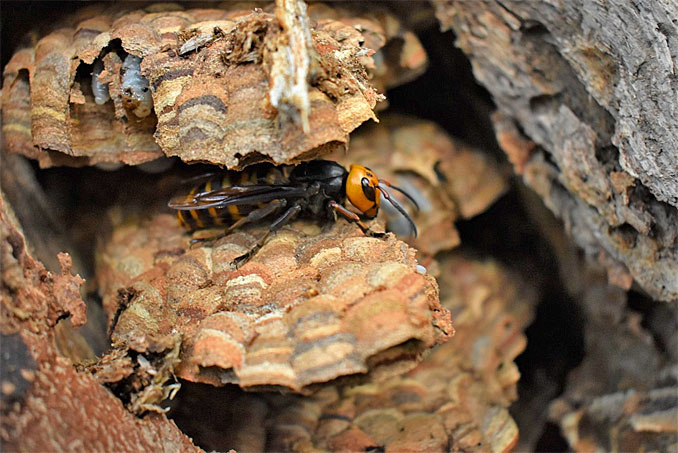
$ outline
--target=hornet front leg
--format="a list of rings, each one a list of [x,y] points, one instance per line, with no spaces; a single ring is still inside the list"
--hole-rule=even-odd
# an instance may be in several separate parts
[[[365,234],[372,237],[382,237],[385,233],[377,233],[372,231],[365,225],[357,214],[349,210],[340,204],[333,200],[328,203],[328,205],[333,211],[340,214],[349,221],[354,223],[358,225],[363,232]]]

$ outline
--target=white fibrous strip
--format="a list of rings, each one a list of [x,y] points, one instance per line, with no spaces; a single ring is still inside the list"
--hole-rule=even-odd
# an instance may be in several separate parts
[[[124,60],[121,71],[121,87],[123,99],[133,106],[133,113],[138,117],[145,117],[149,115],[153,107],[153,103],[148,80],[142,76],[140,66],[141,58],[130,54]]]
[[[96,104],[101,105],[106,103],[110,99],[109,88],[109,83],[101,83],[98,79],[100,75],[104,69],[104,65],[102,60],[96,59],[93,65],[92,80],[91,84],[92,90]]]
[[[282,31],[278,46],[273,55],[270,73],[272,83],[268,93],[272,105],[301,123],[304,132],[308,133],[310,129],[309,122],[310,105],[308,80],[310,67],[311,55],[314,51],[307,8],[303,0],[276,0],[276,16],[281,25]]]

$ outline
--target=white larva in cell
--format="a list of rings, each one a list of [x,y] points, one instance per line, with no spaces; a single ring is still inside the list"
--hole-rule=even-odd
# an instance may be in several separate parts
[[[109,84],[99,82],[98,77],[102,73],[104,69],[104,64],[100,59],[95,60],[93,65],[92,80],[91,84],[92,90],[96,104],[101,105],[106,103],[110,99],[109,88]]]
[[[138,117],[145,117],[150,114],[153,104],[148,80],[142,76],[140,66],[141,58],[130,54],[124,60],[121,70],[121,88],[123,100],[128,108]]]

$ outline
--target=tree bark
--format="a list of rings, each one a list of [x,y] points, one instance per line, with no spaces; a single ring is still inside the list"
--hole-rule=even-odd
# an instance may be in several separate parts
[[[534,1],[488,1],[481,2],[454,1],[434,3],[443,28],[452,28],[458,36],[457,44],[471,59],[475,76],[491,93],[500,111],[494,118],[498,141],[528,185],[538,192],[549,208],[559,216],[580,246],[607,266],[610,280],[627,289],[634,279],[652,298],[668,301],[678,299],[678,159],[678,47],[677,4],[669,1],[610,2],[582,0],[564,2]]]

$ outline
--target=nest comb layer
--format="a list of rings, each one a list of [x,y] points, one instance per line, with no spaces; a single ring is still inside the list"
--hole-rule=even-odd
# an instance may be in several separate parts
[[[298,391],[309,385],[356,373],[400,372],[413,366],[423,351],[446,339],[453,332],[448,311],[439,305],[437,285],[434,278],[418,273],[414,250],[389,235],[382,239],[365,237],[357,227],[342,221],[321,232],[316,225],[301,221],[273,236],[247,263],[236,269],[232,261],[247,251],[267,229],[260,227],[231,234],[208,246],[189,248],[190,237],[180,230],[174,218],[163,214],[144,222],[120,225],[98,257],[97,276],[116,345],[142,353],[157,353],[170,350],[181,340],[180,362],[175,371],[177,376],[190,381],[220,385],[237,382],[241,387],[282,386]]]
[[[443,130],[433,122],[408,116],[390,114],[383,116],[379,124],[366,125],[352,135],[349,153],[334,153],[330,158],[338,161],[348,168],[350,164],[357,163],[371,168],[379,177],[405,189],[417,202],[420,211],[413,210],[411,203],[393,189],[391,195],[399,199],[401,204],[413,218],[419,231],[419,236],[411,242],[420,252],[432,256],[439,252],[459,246],[460,238],[453,222],[459,219],[467,219],[483,212],[504,193],[507,187],[506,177],[486,154],[454,140]],[[386,212],[388,230],[404,236],[410,235],[409,227],[405,219],[386,202],[382,199],[381,209]]]
[[[414,77],[425,69],[426,55],[415,36],[401,27],[397,20],[386,12],[356,16],[345,9],[339,10],[315,4],[307,14],[302,2],[280,2],[275,12],[237,10],[238,6],[225,4],[224,9],[183,9],[175,4],[137,9],[127,5],[93,6],[80,10],[30,47],[17,51],[4,70],[3,93],[3,131],[7,149],[39,160],[42,166],[111,163],[139,164],[165,155],[178,156],[186,162],[202,161],[237,169],[257,161],[288,163],[310,158],[347,143],[349,133],[366,119],[375,118],[373,110],[381,97],[373,86],[383,89]],[[289,45],[297,39],[306,45]]]
[[[455,339],[439,347],[420,364],[408,373],[382,382],[351,387],[329,386],[308,398],[286,397],[274,398],[269,448],[276,451],[311,451],[315,448],[334,451],[366,451],[373,449],[398,451],[509,451],[518,440],[518,428],[506,408],[516,399],[519,373],[513,359],[525,349],[526,341],[522,331],[530,321],[535,301],[534,292],[494,263],[475,261],[456,254],[441,260],[441,302],[455,315]]]

